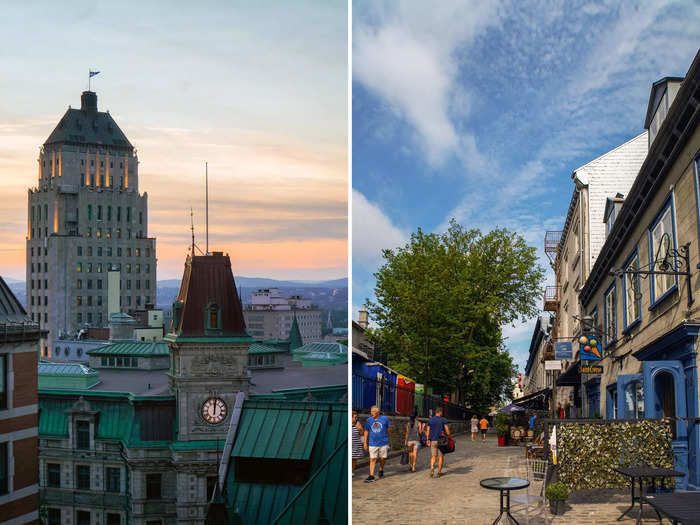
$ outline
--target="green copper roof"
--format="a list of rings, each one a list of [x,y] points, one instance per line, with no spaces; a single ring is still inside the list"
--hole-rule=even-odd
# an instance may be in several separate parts
[[[275,399],[250,399],[245,401],[228,472],[224,494],[229,523],[244,523],[248,525],[268,525],[280,518],[280,523],[347,523],[347,469],[347,453],[341,449],[347,444],[348,416],[347,402],[294,402]],[[265,454],[273,454],[273,450],[298,450],[307,455],[301,442],[292,448],[293,443],[284,444],[283,441],[295,438],[309,440],[311,469],[311,476],[304,486],[242,482],[235,479],[237,458],[235,454],[237,447],[265,449],[269,440],[269,446]],[[245,441],[260,441],[264,443],[239,443]],[[309,505],[307,513],[300,507]],[[291,424],[287,427],[282,425],[285,420]],[[317,491],[322,499],[319,506]],[[282,415],[283,409],[291,414]],[[301,428],[305,422],[308,428]],[[308,499],[310,495],[314,497],[313,501]],[[268,423],[277,423],[263,427]],[[278,435],[266,433],[271,431]]]
[[[248,354],[258,354],[281,353],[286,353],[286,349],[267,345],[258,343],[254,343],[249,347]]]
[[[58,363],[42,361],[38,365],[38,388],[45,389],[89,389],[100,382],[99,372],[82,364],[76,363]]]
[[[297,403],[285,401],[281,402],[269,401],[247,401],[243,409],[239,430],[232,453],[233,457],[248,457],[274,459],[308,459],[314,444],[321,418],[321,413],[313,411],[306,411]]]
[[[292,326],[291,326],[288,338],[290,344],[289,346],[290,352],[302,346],[303,345],[303,341],[297,321],[296,314],[294,314]]]
[[[294,356],[294,361],[301,362],[303,366],[330,366],[347,363],[348,357],[348,353],[347,346],[339,343],[321,342],[308,343],[298,348],[292,352]]]
[[[167,343],[161,341],[155,342],[124,341],[102,346],[98,348],[86,351],[88,355],[111,355],[134,356],[150,357],[161,356],[169,356],[169,348]]]

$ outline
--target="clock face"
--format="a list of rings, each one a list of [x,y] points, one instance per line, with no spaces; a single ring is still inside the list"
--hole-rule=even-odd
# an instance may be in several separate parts
[[[213,397],[206,400],[203,404],[201,410],[201,414],[204,420],[211,424],[217,424],[223,421],[227,414],[227,405],[222,399]]]

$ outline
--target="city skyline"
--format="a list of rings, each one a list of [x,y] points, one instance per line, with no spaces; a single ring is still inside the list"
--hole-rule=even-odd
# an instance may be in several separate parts
[[[15,80],[0,85],[5,103],[0,110],[0,175],[4,183],[0,252],[3,258],[1,275],[24,280],[27,189],[36,186],[38,151],[68,107],[79,107],[81,91],[87,88],[89,69],[101,71],[92,81],[92,90],[97,92],[100,110],[109,110],[139,152],[140,189],[149,195],[149,233],[157,239],[158,279],[180,278],[190,239],[190,207],[194,209],[196,243],[204,249],[205,161],[209,166],[209,249],[230,253],[234,271],[240,275],[300,280],[333,279],[347,275],[347,73],[346,68],[347,6],[340,3],[330,6],[304,6],[293,10],[278,6],[284,15],[272,20],[263,8],[221,6],[214,11],[181,9],[164,13],[145,5],[143,20],[157,20],[153,23],[104,25],[87,58],[82,43],[95,24],[116,19],[114,8],[95,6],[69,14],[50,6],[41,9],[47,16],[32,17],[40,7],[4,7],[10,18],[35,20],[32,40],[22,35],[22,23],[10,30],[5,76]],[[140,50],[138,56],[123,52],[126,45]],[[76,20],[75,32],[61,31]],[[45,56],[47,45],[55,49],[52,58]],[[53,62],[57,55],[64,63],[58,69]],[[282,18],[289,31],[279,32]]]

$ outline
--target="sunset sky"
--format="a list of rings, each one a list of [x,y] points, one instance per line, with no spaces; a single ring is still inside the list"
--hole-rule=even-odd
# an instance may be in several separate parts
[[[255,4],[231,7],[228,2],[175,2],[167,9],[142,2],[112,4],[45,3],[2,5],[0,18],[14,22],[4,26],[0,49],[0,176],[0,275],[24,280],[27,188],[36,185],[38,150],[69,106],[80,107],[80,93],[87,88],[89,69],[101,71],[92,81],[99,109],[110,113],[138,151],[140,190],[149,196],[149,235],[157,237],[158,279],[180,278],[190,238],[190,207],[194,208],[197,243],[204,247],[204,164],[209,162],[210,198],[210,249],[229,252],[236,275],[311,280],[346,277],[347,273],[347,5],[345,1],[306,3],[266,2],[264,8]]]

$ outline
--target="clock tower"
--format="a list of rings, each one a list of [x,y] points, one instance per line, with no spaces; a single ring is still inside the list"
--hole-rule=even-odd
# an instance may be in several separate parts
[[[191,255],[187,258],[178,296],[173,306],[172,330],[165,338],[169,345],[171,358],[170,373],[170,389],[176,398],[176,405],[178,441],[214,440],[225,439],[229,425],[237,392],[248,392],[250,381],[247,368],[249,346],[254,341],[247,333],[243,316],[241,301],[238,296],[229,257],[218,251],[204,256]]]

